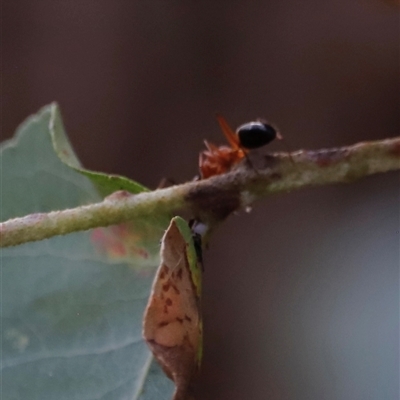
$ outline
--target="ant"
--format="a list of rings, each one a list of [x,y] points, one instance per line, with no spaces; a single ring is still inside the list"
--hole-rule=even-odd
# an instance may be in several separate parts
[[[229,171],[235,165],[240,162],[243,158],[247,157],[249,150],[261,147],[276,139],[282,140],[282,136],[273,126],[269,125],[266,121],[260,120],[249,122],[242,125],[237,128],[236,133],[232,130],[223,116],[217,114],[217,120],[230,146],[217,146],[205,140],[204,142],[207,149],[201,152],[199,158],[199,167],[202,180],[203,179],[216,175],[222,174]]]

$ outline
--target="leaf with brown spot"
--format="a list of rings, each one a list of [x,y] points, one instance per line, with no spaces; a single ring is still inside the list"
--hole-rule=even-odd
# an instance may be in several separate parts
[[[161,247],[161,262],[153,283],[152,289],[143,320],[143,335],[149,347],[167,375],[175,382],[176,389],[172,400],[183,400],[192,399],[190,393],[193,379],[197,374],[200,365],[202,352],[202,324],[200,306],[201,284],[201,272],[191,230],[185,220],[179,217],[174,217],[171,222],[163,237]]]

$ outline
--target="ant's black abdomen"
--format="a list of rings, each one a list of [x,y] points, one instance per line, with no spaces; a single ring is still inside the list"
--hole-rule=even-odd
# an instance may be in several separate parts
[[[244,148],[249,149],[253,149],[261,147],[269,143],[274,140],[277,136],[277,131],[270,125],[259,121],[244,123],[243,125],[239,126],[236,132],[239,138],[240,145]]]

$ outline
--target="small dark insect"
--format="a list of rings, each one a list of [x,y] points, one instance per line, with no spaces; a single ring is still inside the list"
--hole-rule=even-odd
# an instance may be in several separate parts
[[[217,113],[217,119],[222,131],[231,147],[225,146],[215,146],[214,144],[204,141],[207,149],[200,153],[199,162],[200,173],[202,179],[228,172],[235,165],[243,159],[251,149],[255,149],[263,146],[269,143],[275,139],[282,139],[282,137],[276,129],[264,121],[260,120],[243,124],[234,132],[230,127],[225,118]]]
[[[242,125],[237,128],[236,132],[238,136],[241,147],[248,149],[253,149],[261,147],[268,144],[276,138],[281,139],[281,135],[277,132],[275,128],[263,121],[262,120],[246,123]]]

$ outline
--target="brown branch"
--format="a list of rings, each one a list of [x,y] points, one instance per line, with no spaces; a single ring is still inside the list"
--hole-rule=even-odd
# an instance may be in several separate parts
[[[15,218],[0,224],[0,246],[5,247],[103,226],[107,226],[156,214],[174,213],[178,211],[184,211],[212,225],[222,220],[234,211],[247,206],[269,194],[293,190],[304,187],[342,182],[351,182],[361,177],[400,169],[400,137],[372,142],[366,142],[346,147],[315,151],[298,151],[290,155],[281,153],[255,159],[255,166],[241,165],[232,172],[199,181],[194,181],[150,192],[133,195],[126,192],[117,192],[98,203],[66,210],[47,213],[32,214],[21,218]]]

